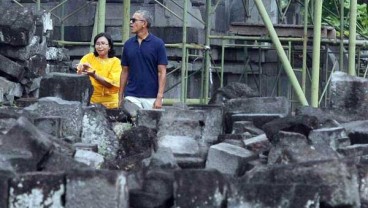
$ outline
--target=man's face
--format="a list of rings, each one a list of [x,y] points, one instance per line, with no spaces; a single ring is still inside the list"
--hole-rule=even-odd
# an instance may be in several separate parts
[[[130,20],[130,24],[131,32],[136,34],[141,31],[147,27],[147,23],[145,19],[143,18],[141,14],[137,13],[134,13],[134,14]]]

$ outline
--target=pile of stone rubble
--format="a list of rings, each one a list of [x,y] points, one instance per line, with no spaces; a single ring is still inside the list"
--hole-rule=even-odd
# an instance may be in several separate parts
[[[0,107],[0,207],[283,207],[368,207],[367,186],[368,173],[367,158],[368,152],[367,137],[367,98],[368,80],[361,78],[351,77],[344,73],[338,72],[333,74],[331,86],[331,104],[328,109],[301,107],[292,116],[290,103],[285,97],[257,97],[245,84],[235,83],[218,90],[211,105],[197,106],[173,105],[160,110],[138,110],[137,125],[132,127],[121,110],[107,110],[100,106],[91,106],[79,95],[66,95],[75,88],[72,83],[87,81],[86,77],[57,73],[43,79],[41,86],[64,86],[63,89],[50,87],[50,93],[32,102],[22,101],[22,106]]]
[[[245,84],[233,83],[217,91],[209,105],[198,106],[172,105],[160,110],[138,110],[137,125],[132,127],[122,109],[108,110],[98,105],[89,105],[88,101],[92,89],[88,77],[67,73],[43,73],[47,70],[46,54],[38,50],[43,44],[42,36],[37,35],[30,21],[35,21],[30,12],[25,11],[11,14],[1,6],[2,16],[14,20],[6,26],[1,24],[0,86],[2,90],[0,112],[0,207],[76,207],[80,208],[149,207],[250,207],[368,207],[368,127],[368,80],[361,78],[353,77],[341,72],[334,73],[331,80],[329,106],[325,109],[301,107],[292,112],[290,101],[283,97],[260,97]],[[21,99],[25,94],[38,99]],[[40,45],[33,50],[31,44]]]

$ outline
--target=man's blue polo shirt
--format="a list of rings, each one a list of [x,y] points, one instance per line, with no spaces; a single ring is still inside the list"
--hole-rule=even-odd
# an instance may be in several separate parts
[[[141,43],[141,45],[138,44],[137,36],[132,37],[125,42],[123,52],[121,58],[123,66],[129,66],[129,72],[127,86],[126,85],[124,96],[132,96],[142,98],[156,98],[158,91],[158,65],[167,65],[168,63],[165,46],[163,41],[159,38],[151,34],[149,34]]]

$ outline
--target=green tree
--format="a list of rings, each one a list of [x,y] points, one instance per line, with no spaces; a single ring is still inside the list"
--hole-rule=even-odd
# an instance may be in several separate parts
[[[340,0],[324,0],[323,5],[323,7],[322,22],[334,27],[338,32],[341,30],[340,19]],[[365,38],[368,38],[368,8],[366,3],[358,3],[357,8],[357,34]],[[343,32],[344,30],[344,35],[349,35],[349,16],[350,0],[344,0],[344,25]]]

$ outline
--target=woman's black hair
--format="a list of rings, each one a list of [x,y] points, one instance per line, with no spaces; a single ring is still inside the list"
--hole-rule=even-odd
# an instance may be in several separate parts
[[[113,41],[111,37],[108,33],[103,32],[98,34],[97,34],[94,39],[94,56],[98,57],[98,54],[95,47],[96,43],[98,39],[98,38],[103,37],[105,37],[108,41],[109,47],[110,45],[110,50],[108,52],[108,57],[111,58],[115,56],[115,51],[113,47]]]

